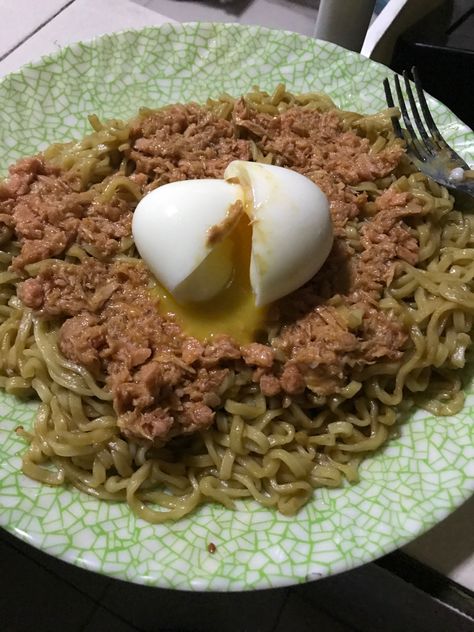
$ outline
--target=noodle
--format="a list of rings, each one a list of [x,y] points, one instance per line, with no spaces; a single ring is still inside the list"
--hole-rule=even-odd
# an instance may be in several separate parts
[[[213,426],[188,437],[179,437],[164,446],[121,435],[106,378],[64,357],[58,346],[59,320],[42,318],[22,304],[15,293],[21,276],[9,268],[13,258],[20,252],[12,230],[1,233],[0,272],[0,386],[11,395],[24,398],[35,396],[41,401],[32,431],[17,430],[29,445],[23,457],[23,473],[47,485],[71,485],[102,500],[127,502],[134,514],[152,523],[180,519],[204,502],[216,502],[232,509],[235,500],[248,498],[292,516],[311,498],[314,489],[357,482],[359,462],[385,444],[401,415],[411,405],[422,406],[437,415],[454,415],[462,409],[464,401],[458,370],[465,366],[470,345],[474,302],[474,219],[453,209],[453,200],[446,190],[416,171],[404,159],[390,176],[353,185],[353,190],[366,195],[365,214],[374,214],[374,200],[389,187],[398,192],[409,192],[424,211],[408,224],[419,245],[419,261],[415,266],[400,260],[392,281],[377,306],[405,325],[410,337],[400,361],[382,361],[357,369],[343,388],[330,395],[316,395],[309,387],[300,395],[263,396],[248,371],[232,372],[220,389],[224,405],[219,406]],[[138,201],[142,195],[139,186],[128,178],[130,165],[123,153],[129,146],[130,124],[118,121],[101,122],[95,115],[88,118],[95,132],[78,142],[52,146],[44,152],[45,160],[80,175],[84,200],[110,201],[115,197]],[[276,116],[294,106],[326,112],[337,110],[328,96],[319,94],[292,95],[280,84],[271,95],[254,88],[245,98],[250,109]],[[392,109],[368,116],[338,111],[345,126],[370,140],[370,153],[375,154],[398,143],[391,129]],[[73,243],[63,259],[70,263],[105,257],[96,247]],[[230,121],[236,99],[225,94],[218,100],[209,99],[205,107],[216,116]],[[355,253],[361,251],[362,221],[352,218],[346,225],[346,239]],[[333,303],[354,331],[362,322],[362,313],[339,302],[335,296]],[[131,237],[124,236],[116,260],[131,261],[138,259]],[[264,152],[251,140],[253,160],[274,163],[274,154]],[[25,266],[28,274],[35,277],[50,260]],[[277,333],[269,324],[268,344]],[[153,111],[142,109],[141,119]]]

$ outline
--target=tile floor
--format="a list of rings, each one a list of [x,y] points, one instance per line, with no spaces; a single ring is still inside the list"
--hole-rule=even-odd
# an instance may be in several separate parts
[[[237,22],[244,24],[254,24],[273,28],[286,29],[306,35],[313,35],[319,0],[158,0],[131,0],[134,2],[181,22],[202,21]]]

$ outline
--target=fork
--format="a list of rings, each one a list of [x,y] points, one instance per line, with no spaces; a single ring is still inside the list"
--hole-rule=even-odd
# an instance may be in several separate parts
[[[416,102],[407,72],[403,71],[404,84],[414,122],[419,134],[417,135],[404,98],[398,75],[394,75],[394,80],[398,103],[406,128],[405,132],[401,127],[397,117],[392,117],[392,122],[395,134],[407,143],[407,155],[419,170],[429,176],[434,180],[452,191],[466,193],[474,198],[474,178],[465,178],[465,171],[470,171],[470,167],[443,138],[434,121],[429,109],[416,68],[411,70],[418,99],[419,107]],[[387,104],[390,108],[395,106],[388,77],[383,82]],[[420,115],[420,109],[423,116],[424,123]]]

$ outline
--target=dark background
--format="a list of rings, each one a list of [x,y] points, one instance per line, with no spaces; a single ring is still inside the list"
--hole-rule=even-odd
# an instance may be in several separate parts
[[[468,595],[443,577],[424,568],[402,553],[391,554],[379,561],[337,576],[289,588],[239,593],[191,593],[138,586],[85,571],[55,559],[27,545],[0,529],[0,632],[315,632],[472,632],[474,621],[474,603]],[[465,614],[453,610],[461,608]]]

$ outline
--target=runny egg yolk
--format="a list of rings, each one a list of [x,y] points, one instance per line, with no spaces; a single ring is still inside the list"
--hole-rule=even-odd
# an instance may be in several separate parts
[[[132,222],[132,232],[138,252],[156,280],[154,291],[160,313],[172,315],[185,334],[205,341],[226,333],[242,345],[259,339],[268,324],[265,307],[290,294],[310,280],[322,266],[332,247],[333,233],[328,200],[322,191],[308,178],[294,171],[277,166],[236,160],[230,163],[225,170],[223,179],[210,178],[172,182],[158,187],[143,197],[135,209]]]
[[[218,335],[226,334],[232,336],[238,343],[243,344],[255,341],[257,331],[264,326],[267,307],[256,307],[249,276],[252,233],[249,217],[244,213],[235,229],[223,240],[222,245],[231,248],[233,272],[229,282],[223,290],[209,300],[189,303],[180,303],[157,281],[152,291],[159,298],[158,309],[161,314],[173,314],[184,333],[203,341]]]

